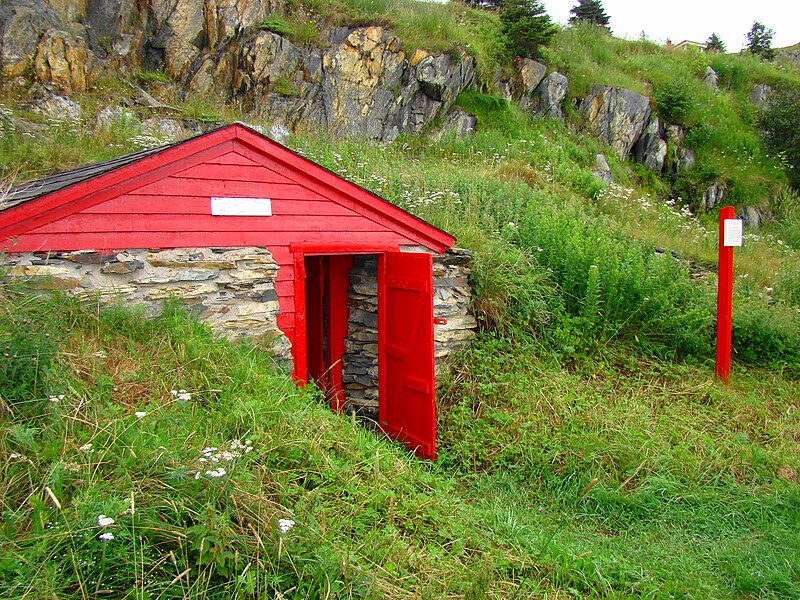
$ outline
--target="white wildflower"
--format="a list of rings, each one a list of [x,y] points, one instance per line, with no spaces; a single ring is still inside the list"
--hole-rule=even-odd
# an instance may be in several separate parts
[[[222,467],[220,467],[214,470],[209,470],[205,472],[206,477],[217,478],[223,477],[226,473],[226,470]]]
[[[115,524],[114,519],[103,514],[99,514],[97,518],[98,527],[106,527]]]
[[[285,534],[297,524],[291,519],[278,519],[278,528],[281,535]]]
[[[146,411],[138,411],[134,413],[137,419],[140,419],[144,417],[148,414]]]
[[[103,541],[110,541],[116,538],[115,537],[112,532],[106,532],[104,533],[103,533],[98,536],[98,540]]]

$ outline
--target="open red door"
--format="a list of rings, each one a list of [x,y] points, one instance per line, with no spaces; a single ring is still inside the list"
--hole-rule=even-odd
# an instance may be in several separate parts
[[[402,441],[421,457],[435,459],[436,418],[433,327],[432,259],[429,254],[388,252],[383,257],[381,269],[379,347],[379,422],[388,435]]]

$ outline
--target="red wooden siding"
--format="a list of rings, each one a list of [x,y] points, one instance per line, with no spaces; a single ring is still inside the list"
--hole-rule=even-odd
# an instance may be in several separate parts
[[[423,245],[439,253],[454,242],[452,237],[240,124],[236,124],[191,139],[121,167],[0,212],[0,246],[16,252],[47,250],[60,251],[91,249],[102,251],[136,248],[226,247],[249,246],[268,247],[280,267],[275,285],[280,305],[279,326],[294,342],[295,313],[294,257],[291,244],[319,244],[328,247],[368,247],[397,249],[399,245]],[[272,216],[213,216],[209,213],[211,196],[271,198]]]

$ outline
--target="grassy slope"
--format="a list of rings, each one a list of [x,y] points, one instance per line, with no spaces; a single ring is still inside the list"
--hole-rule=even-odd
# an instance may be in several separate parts
[[[119,310],[102,313],[64,301],[35,301],[7,292],[3,299],[2,326],[19,366],[39,352],[39,375],[28,394],[4,395],[0,593],[4,597],[95,597],[206,598],[257,597],[317,598],[568,597],[575,596],[736,598],[745,595],[793,598],[798,594],[800,496],[796,480],[798,420],[794,405],[798,388],[770,371],[737,375],[730,390],[715,384],[706,370],[637,358],[624,359],[627,369],[599,361],[568,371],[538,355],[487,337],[475,345],[446,392],[440,427],[442,447],[439,464],[419,463],[396,446],[331,413],[311,391],[297,390],[255,349],[229,347],[173,310],[151,323]],[[254,450],[216,464],[198,462],[207,447],[228,450],[236,439]],[[297,525],[280,536],[277,519],[292,519]],[[227,471],[223,478],[202,475],[221,464]],[[107,529],[97,525],[101,513],[116,519]],[[187,389],[190,399],[175,398],[172,390]],[[105,531],[115,539],[99,541]]]
[[[603,189],[589,174],[600,145],[554,122],[530,122],[497,99],[471,93],[458,101],[479,116],[482,131],[472,140],[434,144],[411,138],[384,149],[302,137],[291,142],[299,151],[459,236],[460,243],[475,250],[476,311],[487,329],[441,391],[439,463],[417,463],[399,448],[328,412],[312,392],[298,390],[256,350],[229,347],[171,309],[159,322],[144,322],[121,311],[102,313],[57,300],[54,304],[5,291],[0,308],[1,373],[24,385],[3,384],[0,594],[9,597],[92,597],[107,589],[116,597],[335,597],[598,597],[797,598],[800,563],[798,463],[798,258],[793,250],[762,234],[738,252],[738,353],[730,388],[721,387],[711,377],[713,289],[675,261],[652,258],[652,245],[665,246],[704,263],[714,263],[713,235],[676,206],[654,201],[662,186],[646,187],[626,164],[611,161],[618,185]],[[1,143],[4,173],[37,173],[104,157],[130,149],[131,132],[122,127],[101,139],[72,127],[50,126],[44,143],[8,134]],[[208,445],[228,450],[231,440],[251,440],[254,450],[225,465],[225,477],[208,478],[199,459]],[[98,514],[114,516],[113,541],[99,542]],[[282,537],[276,526],[281,517],[298,523]],[[39,369],[20,368],[34,353],[41,358]],[[184,388],[192,398],[180,401],[169,392]]]

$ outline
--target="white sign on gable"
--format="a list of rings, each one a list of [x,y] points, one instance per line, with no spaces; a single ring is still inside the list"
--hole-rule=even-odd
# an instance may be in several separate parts
[[[267,198],[249,198],[227,197],[211,197],[211,214],[214,216],[272,216],[271,203],[271,199]]]
[[[743,223],[742,219],[725,219],[723,229],[723,247],[741,247],[743,242]]]

